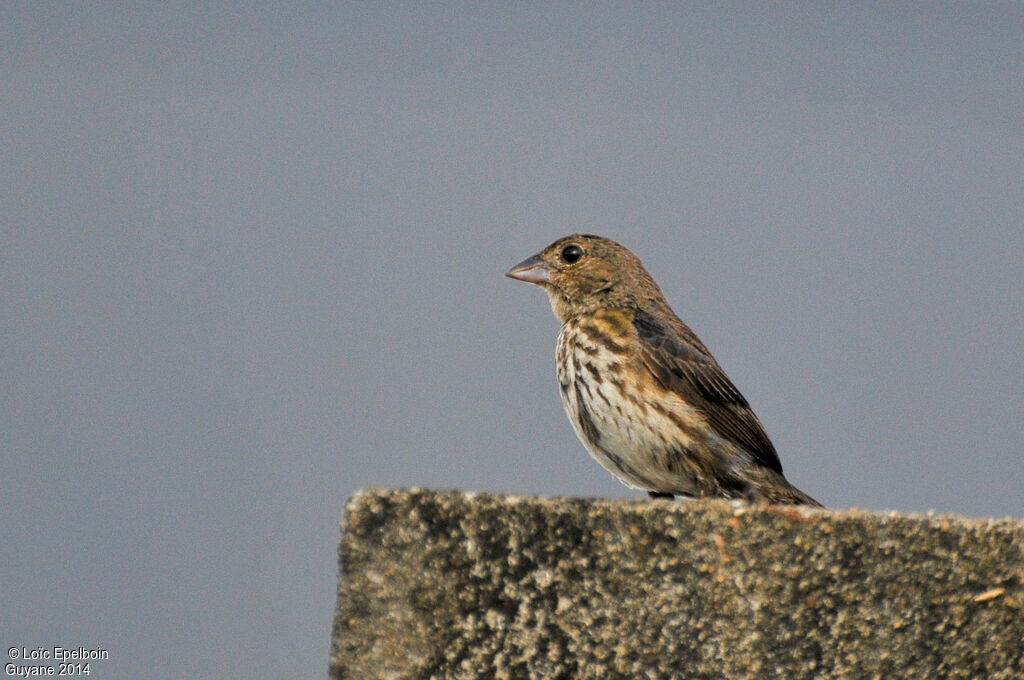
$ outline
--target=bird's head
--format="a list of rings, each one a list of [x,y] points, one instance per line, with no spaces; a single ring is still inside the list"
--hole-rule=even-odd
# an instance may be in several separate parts
[[[541,286],[548,293],[555,315],[563,321],[579,314],[606,307],[639,306],[664,300],[661,291],[636,256],[623,246],[607,238],[585,234],[576,234],[559,239],[540,252],[518,264],[505,274],[509,277]]]

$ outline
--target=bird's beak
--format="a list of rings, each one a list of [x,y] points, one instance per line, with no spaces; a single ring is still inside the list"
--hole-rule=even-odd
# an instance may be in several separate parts
[[[538,284],[551,283],[551,270],[548,264],[538,255],[534,255],[515,266],[506,273],[507,277],[530,283]]]

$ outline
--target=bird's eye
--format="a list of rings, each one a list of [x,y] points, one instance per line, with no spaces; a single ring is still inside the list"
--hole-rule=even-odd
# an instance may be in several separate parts
[[[583,249],[579,246],[574,244],[565,247],[561,252],[561,256],[564,261],[569,264],[573,264],[582,258],[584,254]]]

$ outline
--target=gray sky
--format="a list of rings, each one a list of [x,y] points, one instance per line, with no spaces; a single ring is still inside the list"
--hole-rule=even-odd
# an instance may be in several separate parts
[[[478,5],[360,4],[246,9],[155,3],[142,9],[104,4],[19,3],[0,10],[0,267],[0,439],[2,484],[0,590],[5,646],[103,646],[112,658],[95,666],[92,678],[228,677],[325,675],[335,590],[338,523],[345,500],[358,488],[422,486],[530,494],[637,498],[588,457],[563,414],[554,377],[555,320],[541,290],[503,278],[506,269],[561,235],[582,230],[615,238],[641,256],[679,315],[697,331],[763,420],[792,482],[831,507],[1024,517],[1024,4],[961,2],[923,5]]]

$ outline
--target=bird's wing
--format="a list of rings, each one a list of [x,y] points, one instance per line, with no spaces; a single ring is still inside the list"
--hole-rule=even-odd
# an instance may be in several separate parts
[[[680,322],[670,328],[647,313],[637,312],[633,322],[639,337],[643,360],[649,370],[665,388],[680,395],[683,399],[705,415],[710,426],[721,436],[749,452],[760,464],[781,474],[782,470],[778,456],[762,425],[741,394],[689,328]]]

